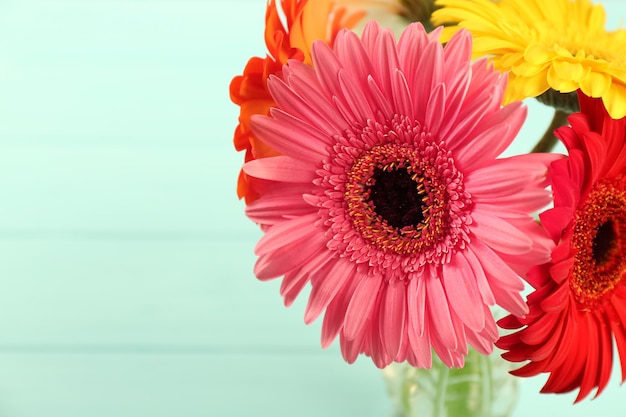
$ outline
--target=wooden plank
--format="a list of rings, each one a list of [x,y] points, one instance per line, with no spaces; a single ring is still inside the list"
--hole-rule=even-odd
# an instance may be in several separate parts
[[[243,156],[229,149],[218,155],[207,149],[187,148],[162,149],[117,147],[56,147],[3,148],[0,152],[0,193],[3,197],[0,207],[0,230],[53,231],[63,230],[146,231],[228,232],[233,234],[257,229],[243,214],[244,204],[236,198],[236,180]]]
[[[228,85],[232,77],[241,73],[246,62],[253,55],[264,55],[263,34],[264,3],[246,2],[246,14],[228,2],[109,1],[99,2],[61,1],[23,2],[4,3],[0,11],[0,38],[10,41],[0,42],[0,145],[82,145],[205,146],[210,148],[223,141],[230,144],[237,117],[237,107],[229,101]],[[254,37],[233,29],[232,22],[248,30]]]
[[[320,322],[308,327],[303,324],[304,297],[289,309],[285,308],[278,293],[279,282],[263,283],[256,280],[252,272],[252,240],[217,234],[211,237],[200,236],[195,240],[183,236],[179,242],[167,235],[162,241],[152,236],[125,240],[111,239],[20,239],[0,240],[0,274],[3,278],[3,289],[0,293],[0,304],[4,313],[0,316],[0,350],[38,349],[71,346],[108,346],[115,349],[126,346],[161,349],[173,348],[218,351],[236,350],[245,353],[271,349],[315,352],[319,350]]]
[[[342,363],[336,344],[326,351],[319,349],[319,322],[309,327],[302,325],[303,300],[286,310],[278,297],[278,282],[260,283],[252,277],[253,246],[260,233],[243,216],[243,205],[234,198],[234,184],[242,156],[234,153],[230,143],[238,109],[228,101],[227,86],[231,76],[239,74],[250,55],[263,55],[262,25],[264,1],[30,1],[5,2],[0,9],[0,46],[0,273],[3,283],[0,295],[0,415],[11,417],[71,416],[204,416],[211,415],[292,416],[381,416],[389,411],[379,373],[365,357],[352,367]],[[610,388],[596,401],[570,406],[574,396],[540,396],[541,377],[522,381],[522,400],[515,417],[552,416],[555,410],[571,417],[597,414],[614,415],[613,407],[621,402],[617,365]],[[533,106],[540,118],[532,116],[521,136],[533,139],[542,133],[545,111]],[[611,25],[616,26],[626,8],[617,1],[605,0]]]
[[[50,416],[77,417],[142,416],[167,417],[183,415],[187,417],[226,416],[318,417],[373,416],[390,415],[391,406],[380,371],[365,360],[360,360],[354,365],[348,366],[335,357],[306,354],[293,355],[279,352],[243,355],[223,353],[219,355],[202,353],[181,355],[174,352],[135,353],[131,352],[69,353],[58,352],[38,354],[20,353],[0,354],[0,363],[4,377],[0,379],[0,415],[8,417],[31,417]],[[574,395],[539,395],[540,379],[520,379],[520,401],[511,417],[552,417],[555,412],[570,417],[587,417],[594,414],[614,416],[616,407],[622,400],[622,390],[615,381],[598,399],[573,405]]]
[[[138,416],[165,417],[247,416],[298,417],[382,416],[387,414],[389,407],[380,372],[370,366],[347,366],[336,359],[310,355],[267,355],[251,354],[244,357],[226,354],[222,355],[112,354],[36,355],[0,355],[0,365],[6,378],[0,378],[0,415],[10,417],[39,417],[43,416],[84,417],[134,417]]]

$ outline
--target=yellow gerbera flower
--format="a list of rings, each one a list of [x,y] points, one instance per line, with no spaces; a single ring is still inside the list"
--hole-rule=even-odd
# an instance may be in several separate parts
[[[466,28],[472,32],[474,39],[474,56],[490,56],[496,68],[501,71],[509,71],[509,83],[505,97],[505,103],[530,97],[536,97],[550,89],[563,93],[567,93],[581,89],[586,96],[601,98],[612,118],[620,118],[626,116],[626,29],[611,31],[605,29],[606,13],[602,5],[594,5],[588,0],[501,0],[497,2],[490,0],[437,0],[436,4],[443,7],[434,12],[432,18],[434,24],[453,23],[444,32],[442,40],[446,41],[459,28]]]

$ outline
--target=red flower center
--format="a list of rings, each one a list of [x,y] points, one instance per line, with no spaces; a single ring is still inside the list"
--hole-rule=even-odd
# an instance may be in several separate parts
[[[576,299],[579,304],[585,308],[592,308],[600,298],[610,293],[626,276],[626,191],[621,179],[614,179],[599,183],[588,196],[586,203],[577,213],[573,239],[573,245],[576,251],[573,274],[570,284]]]

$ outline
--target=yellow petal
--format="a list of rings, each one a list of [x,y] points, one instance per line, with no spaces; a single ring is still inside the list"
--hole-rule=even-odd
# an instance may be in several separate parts
[[[500,59],[500,65],[505,68],[511,68],[519,63],[524,61],[524,54],[520,52],[516,52],[512,53],[504,53]]]
[[[526,97],[523,93],[523,85],[518,82],[517,77],[513,74],[509,73],[508,83],[503,100],[503,105],[506,105],[512,102],[525,99]]]
[[[520,80],[523,80],[523,91],[525,97],[536,97],[548,90],[550,87],[547,80],[547,74],[548,70],[545,70],[531,77],[519,77]]]
[[[611,85],[612,80],[611,76],[605,73],[591,72],[587,77],[581,80],[579,84],[582,91],[587,96],[596,98],[601,97],[606,94]]]
[[[591,31],[603,31],[605,26],[606,20],[606,14],[605,10],[602,6],[598,4],[593,6],[588,19],[588,29]]]
[[[571,58],[575,57],[573,55],[568,49],[564,48],[557,44],[555,44],[553,48],[555,53],[559,56],[565,58]]]
[[[438,8],[431,14],[431,21],[436,25],[441,25],[447,23],[478,19],[481,21],[497,21],[501,19],[498,13],[497,5],[489,0],[437,0],[435,4]]]
[[[615,119],[618,119],[626,116],[626,86],[613,82],[610,88],[602,98],[604,104],[610,116]]]
[[[550,87],[555,90],[563,93],[568,92],[575,91],[578,87],[578,83],[573,82],[569,79],[565,79],[559,76],[553,65],[547,70],[547,81]]]
[[[557,74],[564,80],[572,81],[576,83],[580,82],[582,79],[586,78],[590,71],[589,67],[586,67],[579,63],[574,63],[561,60],[556,60],[553,62],[553,66]]]
[[[506,104],[515,101],[537,96],[549,89],[546,79],[545,71],[543,72],[531,77],[521,77],[514,75],[516,74],[509,73],[509,80],[505,94],[504,103]]]
[[[500,39],[485,37],[478,37],[474,39],[475,55],[479,56],[495,54],[496,55],[500,55],[506,53],[521,51],[522,49],[519,44],[505,39]]]
[[[548,62],[554,58],[554,52],[542,45],[536,44],[531,44],[524,50],[524,57],[526,61],[530,64],[535,65],[540,65]]]
[[[519,76],[526,77],[530,77],[535,75],[543,71],[547,68],[549,64],[536,65],[532,65],[527,62],[523,61],[518,64],[512,67],[512,72]]]

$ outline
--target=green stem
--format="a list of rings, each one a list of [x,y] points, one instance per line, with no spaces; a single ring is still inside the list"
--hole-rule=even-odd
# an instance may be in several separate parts
[[[430,20],[433,11],[439,7],[434,4],[435,0],[400,0],[403,7],[402,15],[410,21],[415,22],[421,22],[425,28],[429,33],[434,28]]]
[[[435,403],[434,417],[447,417],[446,401],[446,397],[448,381],[450,370],[447,366],[442,366],[440,371],[439,378],[437,385],[437,391]]]
[[[555,110],[553,119],[550,125],[542,137],[532,150],[531,153],[542,153],[549,152],[553,149],[557,142],[557,138],[554,134],[554,130],[561,126],[565,125],[567,123],[567,119],[569,112],[557,109]]]
[[[479,359],[480,361],[480,378],[483,383],[481,389],[482,398],[481,405],[482,410],[480,415],[486,417],[491,417],[493,409],[492,404],[494,399],[491,360],[486,356],[481,355]]]

